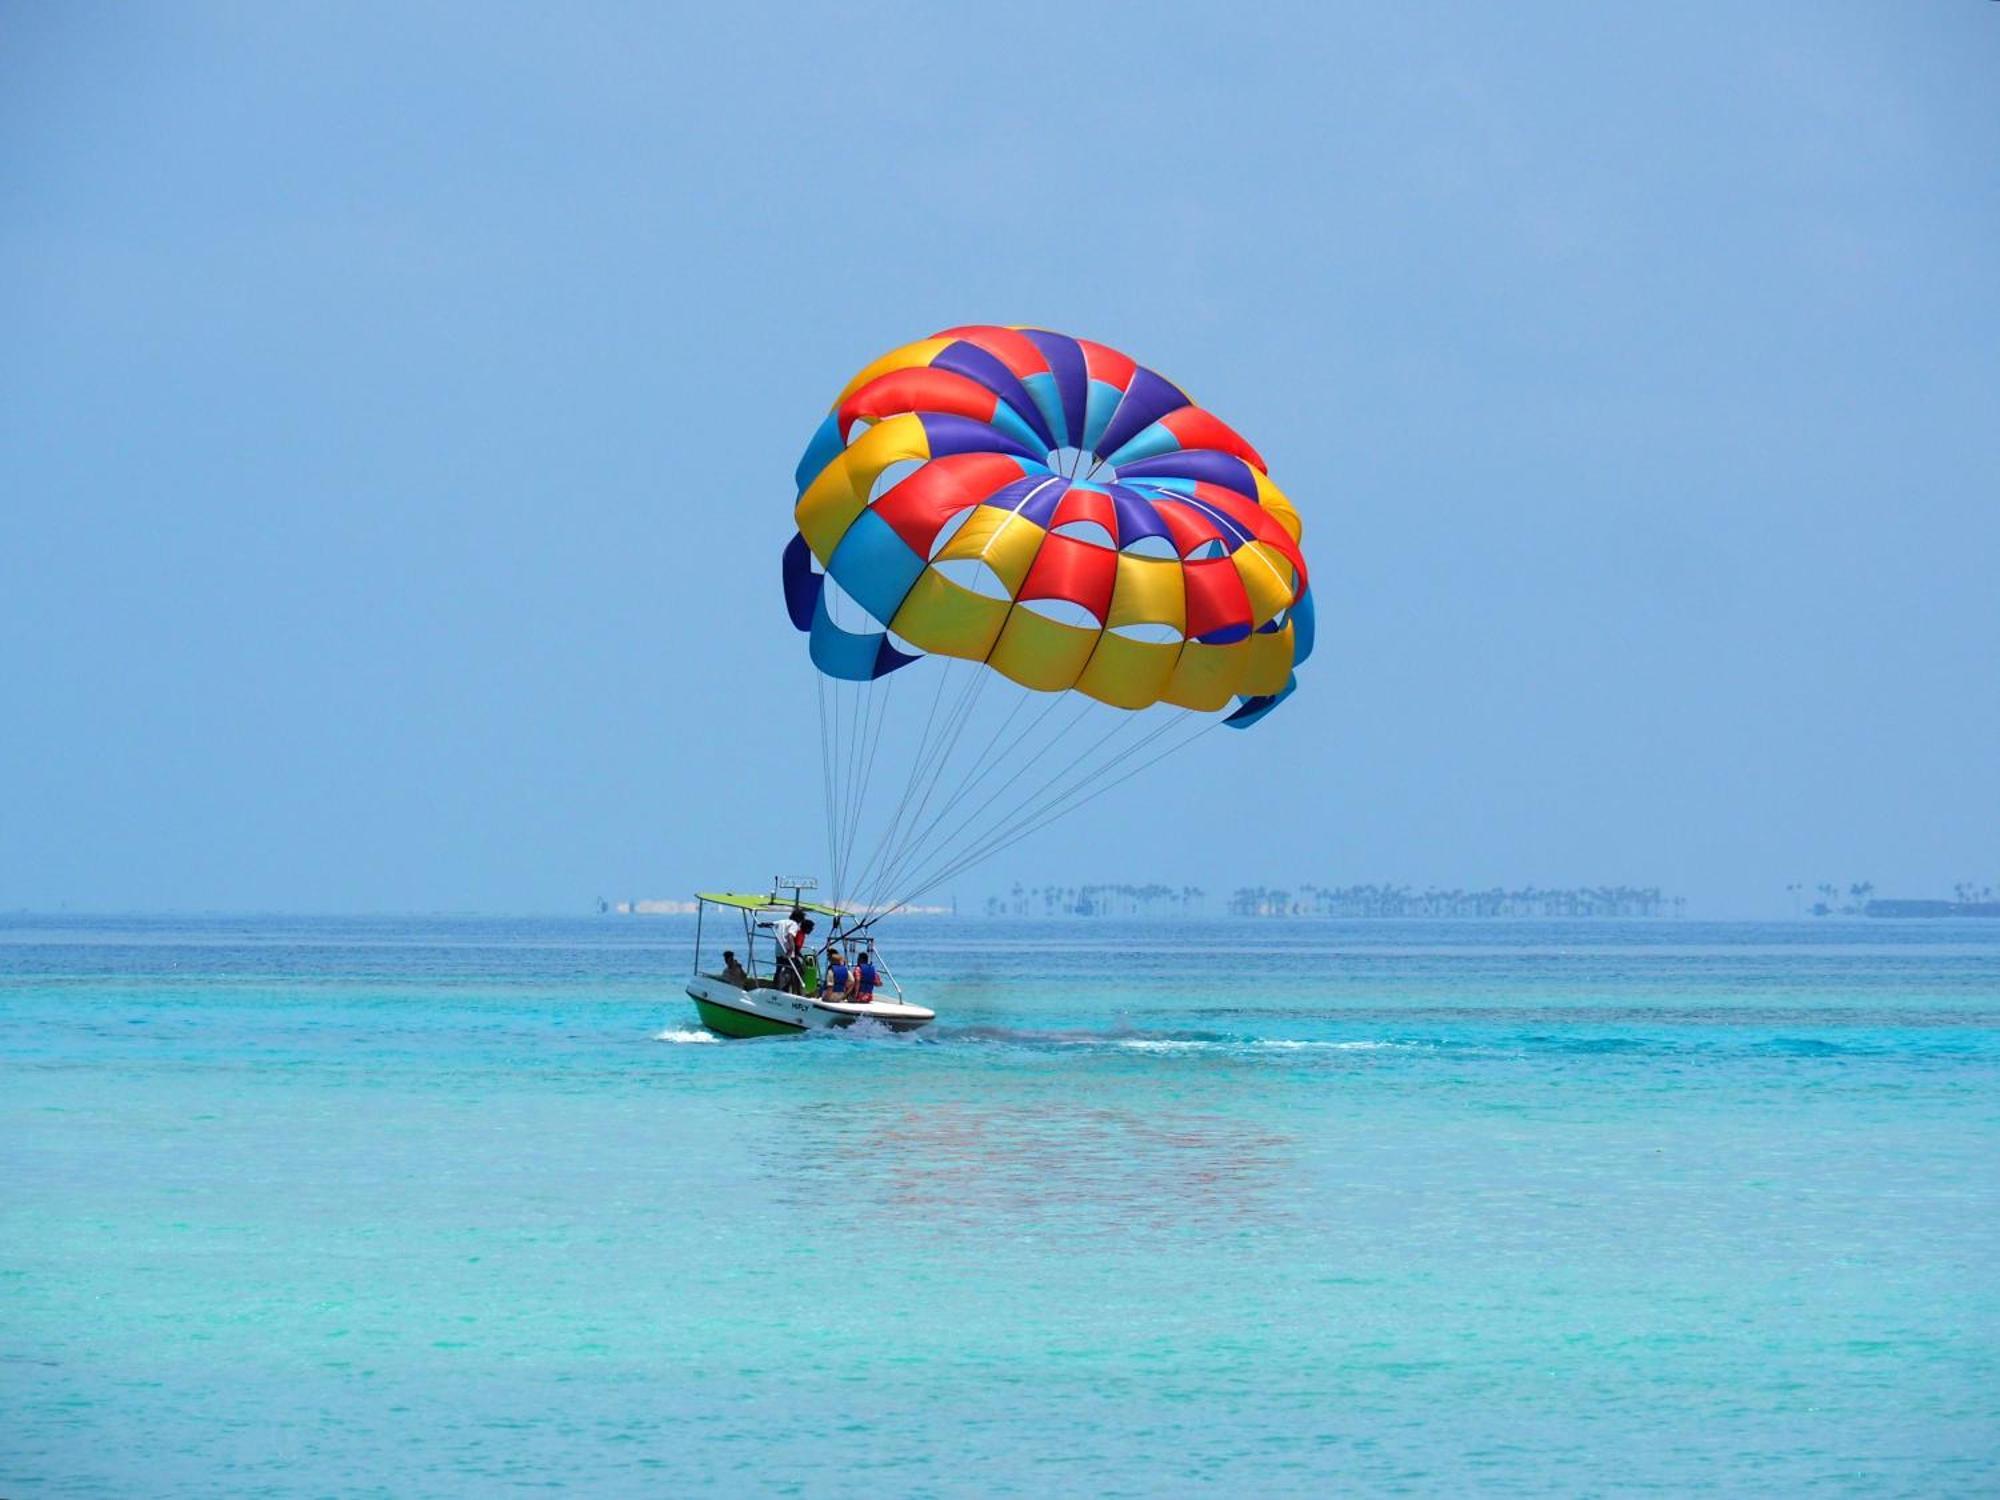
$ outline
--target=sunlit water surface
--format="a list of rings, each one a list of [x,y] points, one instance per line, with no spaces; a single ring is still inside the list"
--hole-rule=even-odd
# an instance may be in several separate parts
[[[519,1486],[589,1491],[1006,1494],[1663,1491],[1968,1495],[2000,1492],[2000,924],[905,922],[889,960],[941,1020],[930,1034],[715,1043],[680,994],[692,924],[678,919],[0,919],[0,1494],[488,1495]]]

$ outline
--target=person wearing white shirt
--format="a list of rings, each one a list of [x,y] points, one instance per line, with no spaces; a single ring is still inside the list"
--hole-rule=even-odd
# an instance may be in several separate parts
[[[774,935],[777,949],[774,967],[774,982],[777,988],[790,993],[799,993],[800,987],[798,957],[803,944],[805,926],[803,909],[795,907],[787,917],[774,924]]]

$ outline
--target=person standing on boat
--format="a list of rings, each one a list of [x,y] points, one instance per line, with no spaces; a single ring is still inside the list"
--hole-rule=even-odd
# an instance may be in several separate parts
[[[802,993],[799,959],[808,925],[803,908],[794,906],[788,916],[773,925],[776,950],[774,964],[774,986],[785,993]]]
[[[820,978],[817,958],[810,938],[816,924],[808,917],[801,925],[801,940],[797,960],[799,983],[796,993],[815,995],[820,991]]]

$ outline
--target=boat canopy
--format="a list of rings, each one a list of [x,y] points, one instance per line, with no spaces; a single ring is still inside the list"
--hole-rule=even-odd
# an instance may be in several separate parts
[[[784,896],[730,892],[697,893],[697,901],[748,910],[789,910],[796,906],[807,911],[842,919],[851,915],[847,910],[806,901],[796,901]]]

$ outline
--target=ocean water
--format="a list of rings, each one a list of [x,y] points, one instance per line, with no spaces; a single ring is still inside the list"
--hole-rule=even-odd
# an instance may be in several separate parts
[[[13,918],[0,928],[0,1490],[19,1496],[674,1494],[1690,1493],[1972,1495],[2000,1494],[2000,924],[1862,924],[906,921],[886,951],[900,978],[941,1013],[930,1034],[714,1042],[681,994],[692,923],[678,919]]]

